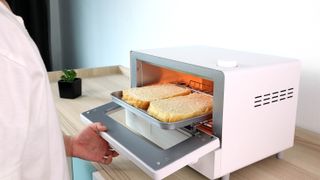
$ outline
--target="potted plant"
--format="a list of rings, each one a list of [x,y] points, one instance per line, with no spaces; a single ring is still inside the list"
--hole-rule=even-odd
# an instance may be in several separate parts
[[[59,92],[60,97],[63,98],[73,99],[77,97],[81,96],[82,91],[81,84],[81,79],[79,78],[77,78],[77,73],[72,69],[65,69],[64,71],[63,69],[63,74],[58,82]]]

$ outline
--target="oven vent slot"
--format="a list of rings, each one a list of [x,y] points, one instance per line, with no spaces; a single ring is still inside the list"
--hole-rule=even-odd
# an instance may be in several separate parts
[[[289,88],[287,89],[281,89],[281,90],[268,93],[259,95],[254,97],[254,107],[259,107],[272,104],[274,103],[278,103],[285,100],[292,98],[294,93],[294,88]]]

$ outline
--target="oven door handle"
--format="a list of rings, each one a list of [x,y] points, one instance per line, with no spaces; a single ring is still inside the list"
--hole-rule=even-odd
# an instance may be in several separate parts
[[[163,149],[159,147],[140,135],[134,133],[114,119],[107,115],[109,112],[122,108],[117,103],[111,102],[94,109],[87,111],[81,114],[81,120],[87,124],[95,122],[100,122],[108,127],[108,131],[99,134],[120,154],[128,158],[150,176],[154,179],[162,179],[185,166],[193,163],[203,156],[219,148],[220,144],[219,139],[216,137],[209,136],[204,133],[200,132],[197,134],[168,149]]]

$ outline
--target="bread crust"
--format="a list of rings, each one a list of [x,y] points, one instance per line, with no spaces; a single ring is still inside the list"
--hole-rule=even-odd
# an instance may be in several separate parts
[[[161,99],[165,99],[177,96],[187,95],[191,93],[191,90],[190,90],[186,88],[177,86],[173,84],[158,84],[156,85],[146,86],[134,88],[127,89],[122,91],[122,99],[128,103],[138,108],[144,109],[148,109],[151,100],[152,101],[153,101]]]
[[[162,100],[152,101],[149,106],[148,111],[149,114],[159,120],[165,122],[175,122],[194,117],[202,115],[212,111],[213,107],[213,98],[210,96],[203,94],[198,93],[194,93],[184,96],[175,97],[171,98]]]

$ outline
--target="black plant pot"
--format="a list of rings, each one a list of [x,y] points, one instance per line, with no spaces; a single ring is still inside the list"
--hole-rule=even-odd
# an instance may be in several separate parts
[[[82,92],[81,79],[79,78],[75,78],[75,80],[71,82],[64,81],[60,80],[58,81],[59,93],[60,97],[63,98],[73,99],[77,97],[81,96]]]

